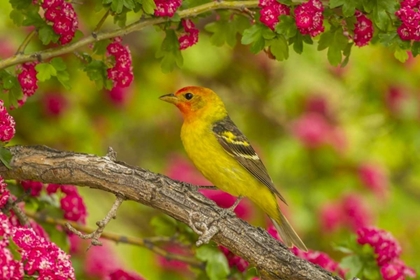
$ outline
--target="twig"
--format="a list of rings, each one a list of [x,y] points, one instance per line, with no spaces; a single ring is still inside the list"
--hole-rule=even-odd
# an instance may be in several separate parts
[[[177,260],[185,263],[193,267],[201,269],[205,269],[205,264],[193,258],[168,252],[161,248],[156,246],[156,243],[163,242],[171,242],[172,237],[161,237],[141,238],[129,237],[107,232],[102,232],[101,238],[115,242],[120,243],[144,247],[155,253],[164,257],[170,260]],[[57,225],[66,226],[66,224],[70,224],[72,228],[78,230],[79,232],[90,233],[94,231],[94,229],[74,222],[62,219],[58,219],[45,215],[41,213],[34,213],[25,211],[25,214],[29,217],[39,222],[44,222],[50,224]]]
[[[9,197],[6,205],[9,209],[11,208],[18,219],[21,225],[26,227],[30,227],[30,223],[28,218],[27,216],[14,200],[10,197]]]
[[[15,54],[16,56],[20,55],[24,53],[24,51],[32,38],[36,33],[37,32],[35,29],[31,31],[27,36],[19,47]]]
[[[99,240],[106,226],[110,221],[110,220],[115,218],[117,210],[125,199],[124,197],[117,195],[116,194],[116,199],[113,205],[110,210],[105,217],[105,218],[100,221],[99,221],[95,224],[99,227],[98,228],[92,232],[88,234],[85,234],[79,231],[75,228],[69,223],[66,223],[65,226],[68,230],[72,232],[78,236],[83,239],[91,239],[91,243],[88,248],[89,249],[92,245],[95,246],[101,246],[102,244]]]
[[[96,37],[98,32],[107,18],[110,13],[110,9],[108,9],[104,15],[98,23],[94,30],[93,29],[92,36],[95,37]]]
[[[166,22],[169,19],[162,17],[157,18],[151,18],[138,21],[123,28],[104,32],[99,32],[94,36],[90,35],[70,44],[27,54],[23,54],[10,57],[0,61],[0,70],[18,64],[31,61],[41,61],[64,54],[73,52],[79,48],[101,40],[112,38],[119,36],[123,36],[135,31],[138,31],[146,27]],[[222,1],[218,2],[216,1],[208,3],[188,9],[180,11],[176,14],[181,18],[192,17],[214,10],[221,9],[229,9],[240,10],[246,8],[254,8],[258,6],[258,1],[251,0],[253,1]]]

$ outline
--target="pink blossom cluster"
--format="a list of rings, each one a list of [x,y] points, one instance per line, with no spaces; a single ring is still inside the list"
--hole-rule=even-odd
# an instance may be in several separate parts
[[[323,252],[315,251],[310,250],[306,252],[302,251],[295,247],[290,249],[292,253],[301,258],[309,261],[322,267],[327,270],[331,272],[338,273],[343,278],[345,274],[344,271],[339,267],[338,263],[331,259],[327,254]],[[267,230],[268,233],[278,240],[281,240],[279,235],[275,227],[272,224]]]
[[[329,257],[329,255],[323,252],[317,251],[308,250],[307,252],[302,251],[295,247],[294,246],[291,250],[295,255],[312,263],[318,265],[331,272],[336,273],[342,277],[343,279],[345,275],[345,274],[344,270],[340,268],[338,263]]]
[[[380,197],[384,196],[389,187],[389,181],[385,171],[381,166],[371,163],[363,163],[359,166],[358,171],[360,180],[365,186],[371,190]]]
[[[22,65],[18,65],[17,69],[19,73],[17,76],[19,82],[23,92],[23,99],[18,101],[19,105],[22,106],[26,101],[27,97],[29,97],[33,95],[38,88],[37,84],[38,80],[36,76],[37,72],[35,68],[36,63],[32,62],[27,62],[29,63],[23,63]]]
[[[324,8],[320,0],[309,0],[309,1],[298,6],[296,8],[294,12],[295,14],[295,19],[296,25],[300,33],[305,35],[308,34],[312,37],[314,37],[323,32],[324,30],[323,22],[324,18],[323,14]]]
[[[399,36],[402,40],[411,40],[420,41],[420,0],[405,0],[401,2],[400,9],[396,11],[395,15],[401,20],[402,24],[398,27],[397,32]]]
[[[172,17],[175,13],[177,9],[181,6],[182,0],[154,0],[156,7],[154,14],[155,16],[164,17]]]
[[[73,38],[78,27],[78,19],[72,4],[63,0],[44,0],[41,5],[44,10],[44,16],[47,21],[53,24],[52,26],[55,33],[60,35],[59,41],[63,45],[69,43]]]
[[[231,252],[228,248],[221,246],[219,246],[219,249],[223,252],[226,257],[227,258],[229,267],[233,267],[238,269],[239,272],[243,272],[246,271],[249,265],[249,263],[245,260],[238,256],[237,256]]]
[[[35,181],[21,181],[20,183],[22,187],[25,191],[30,193],[30,195],[34,197],[38,197],[40,194],[43,188],[43,183]]]
[[[189,19],[182,19],[181,23],[183,27],[185,32],[178,38],[179,44],[179,49],[182,50],[192,46],[198,42],[198,39],[199,31],[195,26],[193,22]]]
[[[86,224],[87,211],[83,199],[78,192],[77,188],[72,185],[65,185],[49,184],[46,189],[47,193],[51,194],[55,193],[58,189],[61,189],[61,192],[65,195],[61,198],[60,203],[61,208],[64,212],[64,217],[65,219],[81,223]]]
[[[354,194],[350,194],[345,196],[339,201],[332,203],[324,205],[321,209],[320,217],[322,229],[326,232],[331,232],[335,230],[341,226],[349,227],[355,231],[362,227],[366,226],[370,223],[371,219],[371,215],[364,203],[363,204],[362,198]]]
[[[36,275],[40,279],[47,279],[68,280],[75,279],[74,270],[71,263],[69,255],[59,248],[53,243],[36,234],[32,228],[18,227],[12,225],[5,214],[0,213],[0,235],[2,239],[0,241],[0,261],[2,268],[0,271],[0,279],[22,279],[24,275]],[[16,253],[20,253],[20,260],[15,260],[9,248],[10,238],[18,248]]]
[[[132,59],[130,51],[128,47],[121,44],[121,37],[116,37],[112,43],[107,46],[107,55],[115,57],[115,63],[113,67],[107,69],[107,74],[108,78],[114,82],[114,87],[118,86],[119,87],[128,87],[134,79],[132,64]]]
[[[373,227],[364,227],[357,231],[358,238],[357,240],[360,245],[368,244],[373,248],[376,255],[376,260],[384,280],[404,280],[406,276],[412,278],[416,277],[416,273],[413,269],[406,266],[399,258],[402,250],[397,240],[389,232]]]
[[[118,269],[110,274],[106,280],[144,280],[144,278],[140,276],[135,273],[126,271],[121,269]]]
[[[353,40],[356,46],[362,47],[363,46],[367,45],[371,40],[373,36],[373,25],[371,20],[367,18],[364,14],[357,10],[355,14],[356,18],[356,22],[354,28],[354,35]]]
[[[4,206],[7,202],[10,196],[10,192],[7,188],[7,184],[3,181],[5,180],[0,176],[0,209],[4,207]]]
[[[0,100],[0,141],[5,142],[7,142],[11,140],[14,136],[16,131],[15,130],[15,122],[12,116],[9,114],[4,106],[4,104],[3,100]]]
[[[66,97],[64,95],[57,93],[47,93],[42,98],[44,110],[45,114],[52,117],[57,117],[61,115],[67,106],[68,104]]]
[[[287,6],[278,2],[275,0],[259,0],[259,7],[261,8],[260,13],[260,21],[265,25],[271,29],[274,30],[275,26],[279,23],[279,16],[284,15],[290,15],[290,8]]]

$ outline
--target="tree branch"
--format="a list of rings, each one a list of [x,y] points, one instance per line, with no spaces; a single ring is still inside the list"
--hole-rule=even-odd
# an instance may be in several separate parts
[[[189,217],[194,215],[195,221],[199,220],[203,223],[217,220],[218,231],[213,238],[215,242],[226,247],[235,254],[240,256],[256,267],[260,272],[262,279],[295,279],[304,280],[315,279],[319,280],[328,279],[342,279],[324,270],[323,269],[293,255],[286,247],[272,237],[264,230],[260,228],[254,228],[244,221],[234,216],[221,219],[217,219],[223,210],[197,191],[197,187],[172,180],[165,176],[151,172],[147,170],[130,166],[122,162],[109,160],[109,157],[100,157],[93,155],[60,151],[43,146],[14,146],[8,148],[13,156],[10,164],[11,170],[0,164],[0,175],[6,179],[33,180],[46,183],[71,184],[103,190],[155,208],[182,222],[189,224]]]
[[[138,31],[146,27],[162,23],[171,20],[162,16],[157,18],[144,19],[131,24],[123,28],[110,31],[93,33],[77,41],[64,46],[61,46],[27,54],[17,54],[14,56],[0,61],[0,70],[8,67],[26,62],[35,61],[41,61],[61,55],[73,52],[82,47],[101,40],[112,38],[119,36],[123,36],[135,31]],[[208,3],[199,6],[177,12],[179,18],[184,18],[193,17],[213,10],[222,9],[227,9],[242,10],[245,8],[254,8],[258,6],[258,1],[250,1],[215,1]]]

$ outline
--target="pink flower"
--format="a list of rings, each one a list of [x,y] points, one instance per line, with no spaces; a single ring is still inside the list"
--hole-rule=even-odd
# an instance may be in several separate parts
[[[408,96],[406,92],[403,88],[395,86],[391,86],[388,90],[386,94],[385,101],[390,111],[394,113],[398,113],[402,111],[400,110],[403,109],[404,101],[408,100]]]
[[[367,45],[371,40],[373,35],[373,25],[371,20],[367,18],[364,14],[359,11],[356,11],[356,20],[357,20],[354,27],[354,37],[353,39],[356,45],[360,47]]]
[[[37,72],[35,68],[36,63],[32,62],[27,62],[29,63],[24,63],[21,65],[17,66],[19,73],[17,76],[19,82],[23,92],[24,96],[24,97],[21,101],[20,107],[25,102],[26,98],[33,95],[38,88],[37,84],[38,80],[36,76]]]
[[[55,93],[50,93],[43,96],[43,103],[44,111],[46,115],[56,117],[60,116],[63,112],[67,105],[67,100],[63,95]]]
[[[60,200],[60,204],[62,209],[64,212],[64,218],[73,221],[78,222],[84,224],[86,223],[86,218],[87,214],[86,207],[81,196],[77,193],[73,193],[75,194],[69,194],[65,196]]]
[[[284,15],[290,15],[290,9],[287,5],[281,4],[274,0],[259,0],[259,7],[261,7],[260,14],[260,21],[265,25],[271,29],[274,30],[275,26],[279,23],[279,16]]]
[[[176,271],[181,273],[187,271],[188,265],[185,263],[177,260],[173,260],[166,258],[163,256],[159,255],[158,257],[157,255],[157,261],[159,266],[167,270]],[[175,244],[169,244],[169,245],[165,247],[165,251],[166,251],[173,254],[180,255],[187,255],[188,251],[183,247],[179,246]]]
[[[224,208],[228,208],[233,205],[237,198],[229,194],[219,190],[208,190],[204,189],[199,191],[207,197],[212,200],[220,207]],[[248,200],[244,199],[242,199],[240,203],[237,206],[234,211],[238,217],[243,218],[241,219],[246,219],[250,218],[252,209],[252,206]]]
[[[371,216],[370,213],[363,202],[362,198],[357,195],[353,194],[349,194],[341,198],[339,202],[327,204],[322,207],[320,212],[321,220],[321,226],[324,231],[329,232],[336,230],[339,226],[347,226],[356,231],[360,228],[365,226],[369,224],[371,220]]]
[[[315,148],[327,143],[329,139],[329,135],[331,130],[331,127],[325,118],[325,117],[319,114],[310,112],[304,114],[292,124],[292,131],[295,136],[305,145],[310,148]]]
[[[180,45],[180,50],[183,50],[187,48],[192,46],[198,42],[198,37],[199,31],[195,26],[193,22],[189,19],[182,19],[181,23],[183,27],[185,32],[180,36],[178,40]]]
[[[128,47],[121,44],[121,37],[116,37],[112,43],[107,46],[107,56],[114,56],[115,60],[115,63],[113,67],[107,69],[107,75],[109,79],[113,80],[114,84],[114,87],[122,87],[120,88],[128,87],[131,83],[134,77],[133,72],[132,63],[132,59],[130,51]]]
[[[310,250],[307,252],[302,251],[295,247],[294,246],[291,250],[295,255],[303,259],[305,259],[314,264],[318,265],[331,272],[339,274],[342,278],[344,278],[345,272],[339,266],[339,264],[332,259],[327,254],[323,252],[315,251]]]
[[[191,183],[192,184],[202,186],[211,186],[212,183],[205,179],[191,163],[183,157],[179,155],[175,154],[169,158],[167,167],[165,173],[172,179]]]
[[[117,269],[117,270],[113,272],[108,276],[107,280],[143,280],[145,279],[136,274],[132,272],[128,272],[121,269]]]
[[[41,5],[44,10],[44,16],[48,23],[49,21],[52,25],[54,32],[60,36],[59,40],[62,45],[69,43],[73,38],[78,27],[78,20],[77,15],[71,3],[66,2],[62,0],[45,0]]]
[[[86,275],[92,277],[103,278],[108,277],[111,273],[116,271],[122,266],[119,259],[113,251],[111,247],[109,242],[104,241],[100,241],[104,244],[101,246],[93,246],[88,250],[86,254],[85,265],[84,264]]]
[[[116,86],[115,87],[110,90],[111,91],[107,91],[109,97],[113,104],[117,106],[121,106],[125,104],[129,95],[127,89]]]
[[[35,197],[39,196],[41,191],[43,187],[43,183],[35,181],[21,181],[20,183],[24,190],[26,191],[30,191],[30,195]]]
[[[420,27],[419,23],[420,19],[419,2],[417,1],[403,1],[399,10],[397,10],[395,14],[403,23],[398,27],[397,32],[402,40],[411,40],[420,41]]]
[[[177,9],[181,6],[182,1],[180,0],[154,0],[156,7],[154,14],[155,16],[164,17],[172,17],[175,13]]]
[[[36,234],[32,228],[16,227],[12,229],[11,235],[14,243],[21,249],[20,251],[22,260],[21,260],[24,265],[25,274],[29,275],[38,274],[40,279],[45,279],[70,280],[75,279],[74,270],[71,263],[69,255],[68,255],[54,244]]]
[[[327,204],[323,205],[320,211],[320,220],[323,233],[324,232],[330,232],[334,231],[341,225],[342,221],[342,212],[341,205],[338,203],[331,204]]]
[[[61,185],[57,184],[48,184],[46,190],[49,195],[56,193],[58,189],[59,189]]]
[[[11,140],[14,136],[16,131],[15,128],[15,122],[13,118],[7,111],[5,107],[3,106],[4,104],[3,100],[0,100],[0,141],[5,142],[7,142]]]
[[[377,194],[378,196],[383,197],[388,189],[388,179],[386,175],[384,170],[379,166],[371,163],[363,163],[359,168],[359,177],[362,183],[367,187]]]
[[[300,33],[305,35],[308,34],[312,37],[316,36],[324,31],[323,20],[324,19],[323,14],[324,9],[322,4],[320,0],[309,0],[309,1],[298,6],[296,8],[294,12],[295,14],[295,19],[296,25]]]
[[[4,181],[4,180],[0,175],[0,209],[4,207],[4,206],[7,202],[10,196],[10,193],[8,189],[7,190],[7,185]],[[0,235],[1,237],[1,233]]]
[[[0,267],[3,269],[0,269],[0,279],[23,279],[24,273],[23,267],[23,263],[19,261],[13,259],[13,255],[7,247],[0,246]]]
[[[249,263],[245,260],[238,256],[237,256],[231,252],[228,248],[221,246],[219,246],[219,249],[223,252],[226,257],[227,258],[229,267],[236,267],[240,273],[246,271],[249,265]]]
[[[381,274],[384,280],[405,280],[405,276],[412,278],[416,277],[416,273],[415,273],[414,269],[408,267],[400,260],[393,261],[395,262],[384,264],[380,269]]]

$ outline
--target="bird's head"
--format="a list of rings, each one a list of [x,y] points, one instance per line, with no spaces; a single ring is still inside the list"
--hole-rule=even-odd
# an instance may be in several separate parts
[[[204,118],[218,120],[226,116],[227,115],[226,110],[223,103],[216,93],[211,90],[207,88],[200,87],[194,86],[189,86],[181,89],[173,93],[161,96],[160,97],[161,100],[171,103],[178,107],[182,114],[185,120],[188,120],[200,118]]]

